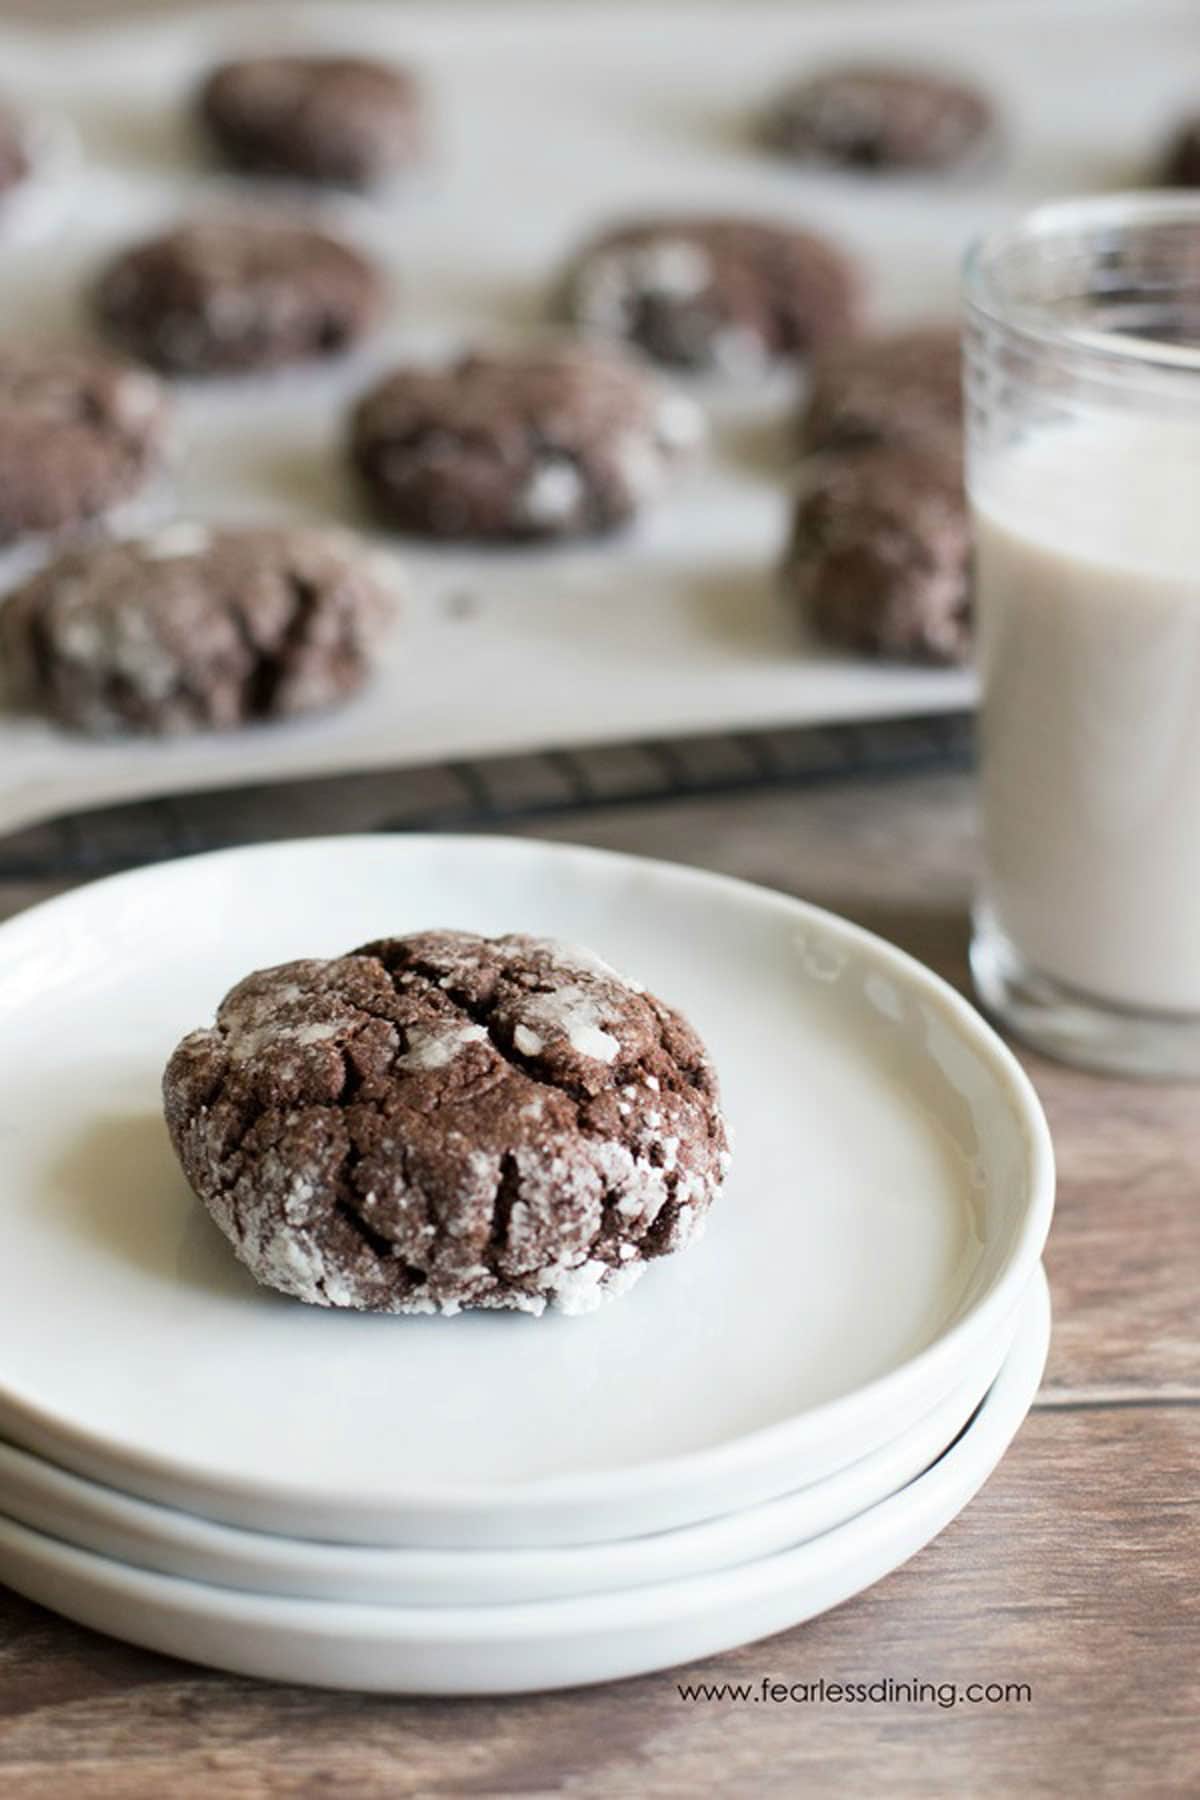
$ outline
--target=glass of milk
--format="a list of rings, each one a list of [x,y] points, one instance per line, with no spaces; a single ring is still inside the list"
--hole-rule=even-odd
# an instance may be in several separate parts
[[[978,634],[983,697],[980,729],[983,872],[974,925],[971,968],[982,1002],[1019,1036],[1045,1051],[1085,1065],[1148,1075],[1200,1077],[1200,195],[1137,194],[1050,205],[976,246],[965,271],[969,491],[975,525]]]

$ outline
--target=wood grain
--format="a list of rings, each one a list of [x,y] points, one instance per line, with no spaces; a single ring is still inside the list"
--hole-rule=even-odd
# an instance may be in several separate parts
[[[32,1800],[192,1800],[192,1796],[605,1796],[913,1796],[1106,1795],[1151,1800],[1200,1792],[1200,1525],[1196,1511],[1200,1424],[1196,1289],[1200,1260],[1200,1135],[1193,1129],[1194,1090],[1105,1080],[1027,1059],[1056,1134],[1061,1198],[1048,1256],[1056,1330],[1046,1387],[1020,1438],[982,1495],[934,1545],[871,1592],[795,1632],[679,1672],[602,1689],[498,1702],[401,1702],[309,1693],[212,1675],[96,1637],[9,1595],[0,1596],[0,1796]],[[955,775],[590,812],[522,828],[527,833],[693,862],[801,894],[864,922],[963,985],[974,849],[971,782]],[[677,1680],[756,1681],[766,1674],[786,1682],[879,1679],[1028,1681],[1033,1703],[988,1707],[683,1705]],[[273,835],[362,826],[367,810],[297,790],[270,805]],[[43,896],[52,883],[0,888],[0,915]]]

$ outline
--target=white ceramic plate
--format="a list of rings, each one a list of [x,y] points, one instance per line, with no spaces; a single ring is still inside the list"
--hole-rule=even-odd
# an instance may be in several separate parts
[[[975,1011],[921,966],[864,932],[787,897],[695,871],[579,849],[479,838],[346,838],[267,846],[182,861],[95,884],[19,917],[0,930],[0,1047],[7,1071],[0,1100],[0,1223],[8,1266],[21,1270],[0,1311],[0,1428],[5,1436],[90,1477],[228,1523],[332,1541],[454,1547],[585,1542],[647,1533],[735,1510],[818,1480],[893,1438],[946,1395],[1015,1310],[1039,1257],[1052,1210],[1052,1155],[1044,1117],[1020,1067]],[[550,933],[591,946],[684,1008],[711,1045],[737,1138],[734,1170],[704,1243],[653,1268],[632,1294],[583,1319],[488,1316],[396,1320],[309,1309],[256,1287],[190,1194],[175,1165],[159,1112],[160,1069],[179,1035],[208,1018],[225,987],[252,967],[431,925]]]
[[[435,1694],[504,1693],[563,1687],[623,1678],[709,1655],[799,1624],[868,1587],[928,1543],[969,1501],[1001,1458],[1034,1399],[1046,1358],[1050,1320],[1048,1290],[1039,1271],[1026,1300],[1017,1339],[996,1383],[969,1428],[932,1468],[909,1486],[849,1523],[797,1548],[727,1571],[634,1591],[516,1606],[402,1609],[255,1596],[133,1569],[0,1518],[0,1576],[18,1591],[89,1626],[161,1651],[249,1675],[359,1690]]]
[[[11,1445],[0,1444],[0,1512],[19,1523],[135,1567],[260,1594],[372,1604],[477,1606],[619,1591],[736,1566],[804,1542],[854,1518],[909,1483],[942,1454],[975,1412],[1011,1346],[1015,1320],[989,1348],[983,1370],[962,1383],[911,1430],[826,1479],[774,1501],[678,1530],[607,1543],[542,1549],[458,1550],[393,1549],[320,1543],[240,1530],[144,1501],[77,1476]]]

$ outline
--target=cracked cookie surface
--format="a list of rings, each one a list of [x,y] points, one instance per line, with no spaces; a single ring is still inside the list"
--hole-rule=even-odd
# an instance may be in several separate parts
[[[683,368],[715,370],[731,375],[760,373],[776,359],[804,356],[815,346],[853,330],[858,309],[860,281],[851,259],[833,241],[817,233],[752,218],[682,216],[641,219],[605,232],[582,247],[569,268],[563,289],[565,310],[580,327],[634,342],[656,360]]]
[[[25,532],[49,531],[90,519],[134,495],[161,457],[168,407],[162,384],[148,372],[91,350],[30,344],[0,347],[0,542]]]
[[[192,1033],[176,1048],[163,1078],[167,1123],[187,1178],[256,1280],[309,1303],[393,1313],[455,1313],[467,1307],[584,1312],[632,1285],[651,1260],[682,1248],[699,1232],[729,1163],[714,1067],[700,1039],[680,1014],[587,952],[546,939],[430,931],[376,942],[336,960],[296,962],[250,975],[221,1001],[215,1026]]]
[[[367,674],[371,651],[389,613],[389,596],[355,548],[331,533],[302,528],[249,527],[217,529],[180,520],[143,539],[97,543],[65,553],[15,591],[0,610],[0,674],[10,698],[79,730],[97,734],[120,731],[171,734],[299,714],[329,706],[354,691]]]
[[[381,517],[401,529],[444,538],[536,539],[587,535],[623,524],[662,487],[671,466],[697,444],[703,434],[703,417],[690,399],[665,387],[654,373],[608,347],[563,343],[514,352],[476,352],[443,367],[411,366],[397,370],[360,400],[351,423],[350,456]]]
[[[350,245],[326,233],[272,214],[230,215],[186,223],[123,251],[102,273],[93,298],[100,322],[129,352],[167,374],[201,376],[264,370],[333,356],[355,344],[374,323],[382,304],[383,281],[371,263]]]

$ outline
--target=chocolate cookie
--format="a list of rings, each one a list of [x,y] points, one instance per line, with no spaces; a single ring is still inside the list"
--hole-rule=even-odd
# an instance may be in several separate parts
[[[81,731],[171,734],[298,714],[329,706],[355,690],[364,679],[374,639],[387,612],[386,595],[361,558],[339,538],[302,528],[211,528],[178,521],[145,540],[101,543],[67,552],[14,592],[0,611],[0,666],[12,698]]]
[[[779,96],[763,126],[768,146],[792,158],[868,170],[945,170],[981,156],[994,139],[996,126],[992,105],[986,96],[971,84],[930,71],[865,64],[828,69],[803,80]]]
[[[134,494],[158,461],[165,432],[166,402],[161,384],[147,372],[93,351],[32,345],[0,346],[0,541],[23,533],[51,530],[93,518]]]
[[[373,323],[382,302],[381,278],[358,251],[319,230],[275,218],[242,217],[187,223],[123,252],[103,273],[95,295],[100,321],[133,353],[165,372],[198,376],[266,369],[333,355],[356,342]]]
[[[362,188],[413,162],[421,153],[423,134],[420,88],[410,71],[373,60],[346,56],[276,55],[245,58],[225,62],[210,72],[197,97],[200,117],[226,159],[241,170],[294,176],[305,180]]]
[[[816,633],[825,640],[872,656],[940,662],[962,662],[970,652],[970,530],[957,442],[930,438],[918,445],[886,445],[858,452],[833,455],[813,466],[796,506],[792,539],[784,565],[784,586]]]
[[[528,539],[573,536],[610,529],[628,519],[661,484],[671,464],[702,435],[702,417],[690,400],[664,389],[655,376],[608,348],[558,344],[514,353],[476,353],[441,368],[408,367],[397,370],[361,400],[352,418],[350,444],[352,460],[381,516],[401,529],[448,538]]]
[[[184,1038],[163,1077],[167,1124],[187,1178],[256,1280],[310,1303],[392,1313],[456,1313],[465,1307],[584,1312],[632,1285],[650,1261],[685,1246],[699,1231],[729,1162],[715,1074],[703,1045],[682,1016],[590,954],[544,939],[435,930],[371,944],[333,961],[299,961],[250,975],[222,1000],[215,1025]]]
[[[19,185],[31,173],[32,161],[28,143],[28,129],[24,120],[10,108],[0,103],[0,198]]]
[[[583,328],[634,341],[658,361],[693,369],[716,369],[735,374],[762,369],[770,360],[801,355],[854,327],[860,283],[851,260],[836,244],[815,233],[753,219],[712,217],[661,217],[633,223],[608,231],[584,246],[571,264],[563,286],[566,311]]]
[[[1168,146],[1164,159],[1160,179],[1164,186],[1200,187],[1200,118],[1193,118],[1182,123]]]
[[[815,356],[810,367],[810,388],[802,422],[803,445],[811,451],[917,440],[933,433],[944,435],[962,431],[961,333],[955,325],[922,327],[834,345]]]

